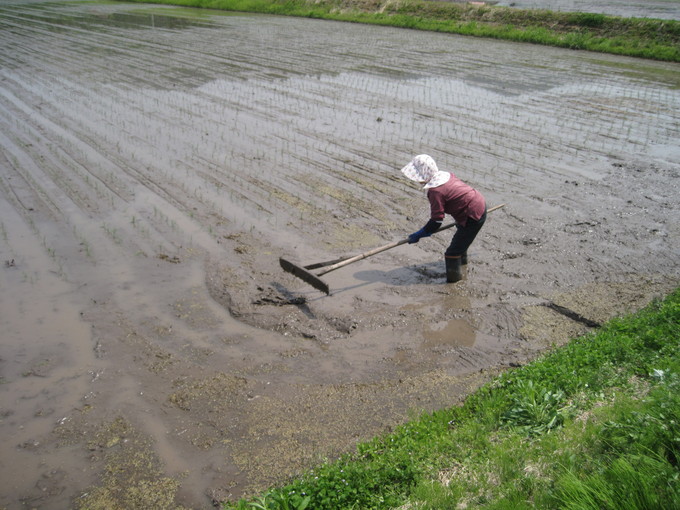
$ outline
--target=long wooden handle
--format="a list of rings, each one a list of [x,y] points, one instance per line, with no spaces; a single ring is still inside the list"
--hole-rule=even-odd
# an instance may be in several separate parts
[[[357,261],[362,260],[366,258],[407,243],[409,239],[407,238],[394,242],[388,244],[354,256],[331,265],[327,267],[322,271],[318,272],[317,275],[321,276],[327,273],[345,266]],[[457,224],[453,222],[438,229],[436,233],[453,227]],[[505,204],[500,204],[487,210],[487,214],[505,206]]]
[[[393,248],[399,246],[408,242],[408,238],[406,238],[374,249],[349,258],[340,262],[327,267],[322,271],[318,272],[317,275],[320,276],[327,273],[355,262],[371,256]]]

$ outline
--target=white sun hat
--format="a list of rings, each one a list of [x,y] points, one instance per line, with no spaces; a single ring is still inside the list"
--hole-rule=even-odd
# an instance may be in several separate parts
[[[439,170],[435,162],[431,156],[425,154],[421,154],[413,158],[401,171],[408,179],[425,184],[423,189],[427,189],[439,186],[447,182],[450,177],[450,173]]]

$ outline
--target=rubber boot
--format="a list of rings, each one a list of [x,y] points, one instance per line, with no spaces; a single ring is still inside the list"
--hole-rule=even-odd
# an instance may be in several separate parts
[[[463,279],[461,268],[461,256],[451,257],[446,255],[445,259],[447,283],[454,283],[459,281]]]
[[[466,250],[461,256],[461,264],[463,265],[467,265],[468,263],[468,255]]]

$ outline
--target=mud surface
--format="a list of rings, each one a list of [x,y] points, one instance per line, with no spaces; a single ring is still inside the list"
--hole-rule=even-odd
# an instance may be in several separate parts
[[[677,145],[680,116],[680,66],[648,61],[358,25],[131,5],[24,2],[0,7],[0,336],[0,508],[203,508],[280,481],[325,458],[331,458],[421,412],[452,405],[490,377],[671,291],[680,282],[680,150]],[[451,235],[445,233],[382,253],[325,275],[333,295],[323,295],[278,267],[280,255],[307,264],[362,252],[404,237],[424,224],[429,211],[423,193],[401,177],[398,169],[417,153],[428,153],[504,208],[492,214],[471,251],[465,282],[444,284],[442,253]]]

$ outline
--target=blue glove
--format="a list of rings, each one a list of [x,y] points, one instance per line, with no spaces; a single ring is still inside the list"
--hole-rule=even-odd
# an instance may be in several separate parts
[[[418,231],[409,235],[408,238],[408,244],[412,244],[416,243],[422,238],[431,236],[431,233],[427,233],[424,228],[423,228]]]

